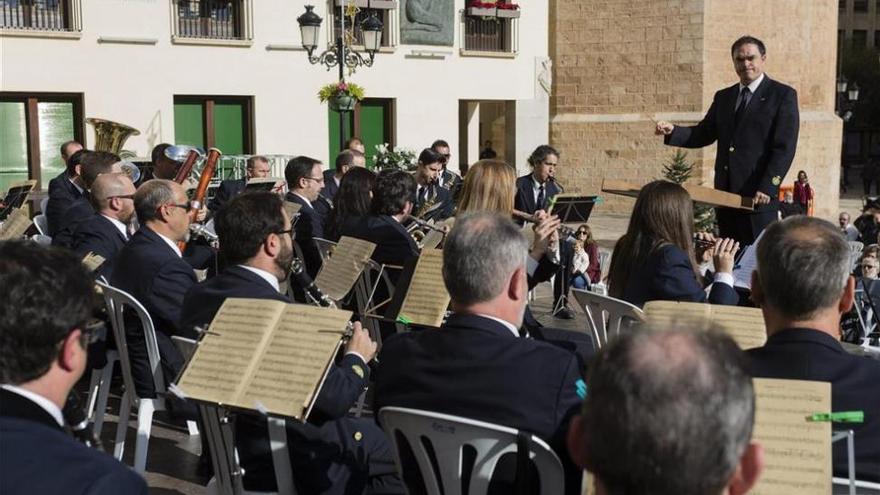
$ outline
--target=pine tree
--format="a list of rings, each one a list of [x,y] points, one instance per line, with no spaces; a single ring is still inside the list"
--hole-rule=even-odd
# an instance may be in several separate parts
[[[678,184],[681,184],[688,180],[693,174],[694,163],[688,163],[687,158],[687,153],[679,149],[675,153],[672,158],[671,162],[663,167],[663,175],[665,179]],[[710,206],[699,204],[694,204],[694,227],[696,232],[709,232],[714,233],[716,229],[716,221],[714,208]]]

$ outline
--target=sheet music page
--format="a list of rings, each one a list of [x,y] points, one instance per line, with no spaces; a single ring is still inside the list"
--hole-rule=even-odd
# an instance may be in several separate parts
[[[283,203],[283,207],[286,212],[291,220],[297,215],[302,207],[300,204],[290,201],[285,200]]]
[[[831,422],[808,422],[805,418],[811,414],[831,412],[831,383],[794,380],[754,379],[756,398],[756,414],[753,438],[763,446],[765,459],[764,471],[751,493],[757,495],[780,495],[787,494],[810,495],[830,495],[832,491]]]
[[[264,409],[270,413],[291,417],[302,421],[329,364],[332,360],[351,316],[351,312],[335,309],[296,304],[286,306],[276,329],[259,358],[257,367],[247,381],[244,391],[237,405],[241,407]]]
[[[18,239],[22,237],[31,224],[31,221],[25,208],[15,208],[8,216],[0,228],[0,240],[7,240]]]
[[[350,237],[343,236],[334,250],[332,255],[324,264],[315,281],[316,286],[326,295],[334,300],[340,300],[351,290],[377,246],[370,242]]]
[[[445,235],[442,231],[430,230],[423,239],[422,244],[422,249],[424,250],[433,249],[437,248],[444,239]]]
[[[733,273],[735,281],[734,286],[742,288],[751,289],[751,278],[752,274],[757,268],[757,246],[763,236],[764,232],[763,230],[752,244],[745,248],[745,251],[734,268]]]
[[[260,350],[280,318],[286,306],[285,302],[269,300],[228,298],[221,307],[209,328],[209,332],[200,343],[193,358],[182,375],[178,386],[187,396],[206,401],[224,404],[235,404],[243,388],[245,379],[255,366]]]
[[[81,261],[86,268],[91,272],[93,272],[99,268],[106,260],[101,256],[94,253],[90,251],[85,255]]]
[[[404,317],[412,323],[434,327],[440,327],[444,316],[450,302],[450,297],[444,284],[442,274],[443,251],[430,249],[422,251],[415,268],[410,286],[402,305],[399,316]]]
[[[742,350],[763,346],[766,341],[766,328],[760,308],[751,308],[700,303],[667,301],[649,301],[644,307],[647,321],[661,326],[668,325],[673,322],[683,322],[704,330],[708,329],[713,323],[721,326],[736,342]]]

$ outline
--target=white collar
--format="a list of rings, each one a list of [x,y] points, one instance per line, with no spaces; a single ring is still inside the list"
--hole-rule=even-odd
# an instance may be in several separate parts
[[[182,253],[178,247],[177,243],[159,233],[154,230],[153,232],[155,233],[173,249],[176,254],[180,257],[182,257]]]
[[[751,93],[754,94],[758,87],[759,87],[765,76],[763,72],[757,79],[748,85],[748,87]],[[745,86],[740,83],[738,84],[740,93]]]
[[[544,184],[539,183],[535,178],[533,174],[529,176],[533,184],[533,190],[538,191],[541,187],[543,185],[546,191],[546,180]]]
[[[110,221],[120,232],[124,238],[128,239],[128,229],[126,225],[117,219],[113,217],[101,213],[102,216]]]
[[[36,393],[21,387],[9,384],[4,384],[0,386],[1,387],[6,390],[17,394],[33,402],[49,413],[62,428],[65,424],[61,410],[55,403],[44,397]]]
[[[511,323],[505,320],[492,316],[478,313],[475,315],[492,320],[501,324],[511,331],[515,337],[519,338],[520,336],[518,329]]]
[[[291,191],[291,195],[292,194],[302,199],[309,207],[309,208],[313,208],[312,205],[311,201],[306,198],[300,194],[295,192]]]
[[[81,194],[83,193],[84,189],[77,184],[72,178],[71,180],[68,176],[68,179],[70,182],[79,192]]]
[[[242,264],[238,265],[238,267],[245,269],[259,276],[272,286],[277,292],[280,292],[280,288],[279,283],[277,277],[270,273],[264,270],[254,267]]]

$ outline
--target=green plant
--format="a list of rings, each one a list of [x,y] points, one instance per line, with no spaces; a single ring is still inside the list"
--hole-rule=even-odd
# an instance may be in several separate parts
[[[376,145],[376,153],[373,157],[373,167],[380,170],[387,169],[399,169],[407,171],[415,169],[417,162],[417,158],[415,152],[406,148],[392,148],[387,143]]]
[[[679,149],[675,153],[672,158],[670,163],[663,166],[663,175],[665,179],[678,184],[682,184],[688,180],[693,174],[694,163],[688,163],[687,158],[687,153]],[[694,227],[696,232],[715,232],[716,228],[716,224],[715,209],[710,206],[694,203]]]
[[[318,97],[321,102],[325,102],[337,96],[344,95],[352,97],[359,101],[364,99],[365,95],[365,91],[363,87],[353,83],[348,83],[344,81],[338,81],[340,82],[324,85],[326,86],[321,87],[318,93]]]

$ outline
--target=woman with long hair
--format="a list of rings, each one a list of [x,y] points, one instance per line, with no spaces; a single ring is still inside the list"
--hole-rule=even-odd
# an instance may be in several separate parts
[[[333,199],[334,207],[328,217],[327,226],[325,230],[328,240],[337,241],[346,223],[357,222],[361,218],[369,214],[373,188],[376,178],[376,173],[362,167],[354,167],[343,176],[336,194]]]
[[[471,211],[485,210],[501,213],[507,215],[512,215],[514,205],[516,176],[514,168],[504,161],[493,159],[484,159],[477,162],[470,167],[465,177],[459,198],[457,212],[464,213]]]
[[[592,235],[591,228],[586,224],[580,225],[575,233],[575,240],[573,244],[573,253],[571,280],[571,286],[577,289],[588,289],[591,285],[599,282],[601,278],[601,270],[599,260],[598,246]]]
[[[613,251],[609,275],[609,295],[642,307],[647,301],[660,300],[706,302],[707,298],[695,258],[692,198],[682,186],[668,181],[654,181],[643,187],[638,195],[626,234],[619,239]],[[740,245],[731,239],[710,240],[715,243],[710,247],[716,272],[708,301],[714,304],[737,304],[738,297],[733,287],[732,273],[735,255]]]
[[[808,176],[804,170],[800,170],[797,175],[797,179],[794,184],[793,191],[793,196],[794,202],[802,206],[805,214],[812,215],[812,211],[814,199],[814,191],[809,182]]]

